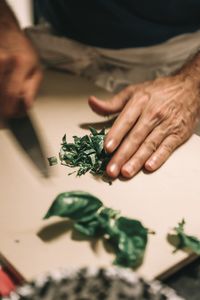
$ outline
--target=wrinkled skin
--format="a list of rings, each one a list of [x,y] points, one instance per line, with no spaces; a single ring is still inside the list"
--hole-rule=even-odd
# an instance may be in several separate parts
[[[0,117],[7,118],[23,114],[27,110],[30,108],[34,100],[42,78],[42,73],[40,68],[38,56],[36,52],[28,39],[21,30],[12,30],[4,28],[0,28]]]
[[[154,171],[160,167],[168,158],[174,150],[188,139],[192,134],[199,119],[200,103],[200,89],[198,80],[182,72],[176,75],[160,78],[140,84],[130,86],[125,89],[108,101],[102,101],[93,96],[89,97],[89,105],[95,112],[101,115],[109,115],[119,113],[117,118],[107,135],[105,142],[105,150],[110,153],[114,153],[113,157],[107,167],[107,171],[108,175],[114,178],[121,175],[127,178],[131,178],[143,167],[149,171]]]

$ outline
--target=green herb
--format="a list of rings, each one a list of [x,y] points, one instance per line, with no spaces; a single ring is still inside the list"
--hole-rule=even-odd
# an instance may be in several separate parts
[[[72,218],[70,219],[77,220],[84,219],[86,216],[91,215],[97,211],[102,205],[102,202],[97,198],[88,193],[79,191],[76,191],[72,192],[68,192],[62,193],[58,195],[47,213],[45,217],[45,219],[50,217],[51,216],[58,216]]]
[[[116,255],[114,262],[114,264],[120,265],[126,267],[137,267],[142,263],[148,239],[148,230],[138,221],[120,216],[120,212],[104,206],[102,202],[99,199],[88,193],[76,191],[63,193],[57,196],[44,218],[46,219],[53,216],[57,216],[70,218],[74,223],[74,229],[83,235],[87,238],[102,238],[108,241],[108,242],[112,247]]]
[[[50,166],[53,166],[58,164],[58,162],[57,157],[53,156],[54,157],[49,157],[48,160]]]
[[[174,228],[175,234],[169,234],[168,237],[169,242],[175,247],[176,247],[175,251],[181,249],[195,253],[195,254],[200,255],[200,240],[197,238],[193,236],[187,235],[186,234],[184,231],[185,224],[185,220],[183,219],[179,224],[178,222],[178,226]]]
[[[73,136],[74,143],[68,143],[65,135],[63,136],[61,145],[61,149],[59,154],[59,158],[61,162],[61,164],[72,168],[78,168],[76,172],[78,177],[88,172],[92,173],[93,175],[97,175],[104,176],[106,167],[112,155],[106,153],[103,146],[105,137],[105,128],[98,132],[96,129],[91,127],[90,130],[91,133],[82,137]],[[50,165],[55,165],[57,162],[55,156],[49,159]],[[74,172],[68,174],[70,175],[74,173]]]

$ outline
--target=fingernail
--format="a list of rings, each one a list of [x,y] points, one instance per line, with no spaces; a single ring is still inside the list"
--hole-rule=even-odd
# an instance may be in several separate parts
[[[111,152],[113,151],[114,144],[114,140],[111,139],[110,141],[109,139],[108,143],[107,141],[105,145],[106,151]]]
[[[147,166],[151,168],[153,168],[155,164],[156,160],[156,157],[151,158],[147,163]]]
[[[127,165],[123,167],[123,171],[124,175],[128,176],[129,178],[129,176],[132,177],[134,175],[135,171],[134,167],[131,165]]]
[[[118,168],[116,164],[112,164],[109,168],[109,173],[113,176],[117,176],[118,174]]]

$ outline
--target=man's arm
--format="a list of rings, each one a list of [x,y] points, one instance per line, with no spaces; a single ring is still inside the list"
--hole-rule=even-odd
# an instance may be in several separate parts
[[[90,97],[89,102],[92,109],[99,114],[103,115],[107,115],[119,113],[118,117],[108,134],[105,141],[105,148],[107,152],[114,153],[113,157],[107,167],[107,173],[112,177],[117,177],[120,173],[125,177],[130,178],[134,176],[140,169],[144,167],[149,171],[154,171],[160,167],[168,158],[175,149],[186,141],[192,134],[200,118],[200,52],[194,58],[183,67],[180,71],[173,75],[157,79],[140,84],[130,86],[108,101],[102,101],[94,97]]]
[[[21,113],[19,104],[23,100],[25,110],[30,107],[34,99],[42,77],[37,54],[31,43],[20,28],[20,27],[14,14],[10,8],[4,0],[0,0],[0,116],[4,118],[10,117]]]

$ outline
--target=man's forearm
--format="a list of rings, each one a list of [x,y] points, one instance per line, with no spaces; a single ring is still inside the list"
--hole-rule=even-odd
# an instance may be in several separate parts
[[[6,32],[5,31],[13,30],[20,31],[20,27],[18,22],[12,10],[6,2],[5,0],[0,0],[0,32],[2,31]]]

